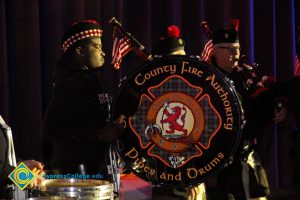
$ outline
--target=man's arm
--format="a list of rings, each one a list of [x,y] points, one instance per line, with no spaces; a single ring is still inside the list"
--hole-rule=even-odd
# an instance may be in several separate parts
[[[8,176],[14,169],[14,167],[1,160],[0,161],[0,184],[4,182],[6,184],[11,183],[10,178],[9,180]]]

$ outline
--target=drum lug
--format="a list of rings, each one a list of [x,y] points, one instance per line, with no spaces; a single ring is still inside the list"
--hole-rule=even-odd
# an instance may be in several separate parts
[[[201,60],[201,58],[200,57],[196,55],[197,56],[193,55],[188,56],[193,59],[196,59]]]
[[[118,84],[118,87],[119,89],[127,78],[127,76],[123,76],[125,77],[121,78]]]
[[[247,122],[247,120],[243,119],[242,120],[241,129],[245,129],[244,128]]]
[[[227,77],[225,77],[225,80],[229,83],[231,87],[235,88],[234,83],[235,82]]]
[[[226,163],[225,162],[224,167],[227,167],[232,164],[234,160],[234,156],[230,156],[230,157]]]
[[[154,55],[153,58],[157,59],[158,58],[162,58],[162,55]]]

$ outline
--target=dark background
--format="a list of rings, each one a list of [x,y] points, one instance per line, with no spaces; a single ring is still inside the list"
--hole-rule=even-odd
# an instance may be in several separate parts
[[[130,32],[150,51],[152,46],[165,34],[167,25],[176,24],[181,28],[182,36],[186,42],[186,49],[189,54],[197,55],[202,51],[201,39],[203,35],[200,25],[201,20],[207,20],[212,30],[226,26],[231,18],[240,18],[240,40],[243,53],[247,55],[250,63],[256,62],[260,64],[264,73],[275,76],[277,80],[288,80],[292,78],[295,59],[295,50],[296,26],[300,24],[300,0],[294,0],[172,0],[74,0],[0,0],[0,113],[6,121],[12,127],[17,157],[24,159],[33,158],[37,160],[43,160],[42,148],[42,123],[43,115],[51,94],[51,82],[52,70],[62,53],[60,46],[62,36],[64,32],[73,22],[85,19],[95,19],[104,27],[103,48],[106,53],[106,64],[98,74],[105,90],[112,94],[116,92],[117,84],[121,78],[140,65],[144,61],[133,53],[128,54],[123,60],[122,69],[115,72],[111,64],[112,32],[113,28],[108,22],[111,17],[115,16],[122,24]],[[289,153],[292,126],[286,122],[276,126],[271,123],[266,126],[265,161],[272,188],[287,187],[291,186],[292,158]]]

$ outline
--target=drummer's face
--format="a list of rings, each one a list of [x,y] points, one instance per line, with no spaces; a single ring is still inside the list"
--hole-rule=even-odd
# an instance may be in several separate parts
[[[214,47],[214,55],[216,58],[218,66],[222,68],[227,71],[231,72],[233,68],[238,66],[238,62],[240,55],[240,44],[238,43],[221,43],[219,44],[215,44]]]
[[[85,57],[86,55],[86,64],[88,68],[92,68],[93,69],[101,67],[104,63],[104,58],[105,54],[102,49],[102,44],[101,39],[100,37],[96,37],[91,39],[90,39],[86,46],[84,47],[86,52]]]

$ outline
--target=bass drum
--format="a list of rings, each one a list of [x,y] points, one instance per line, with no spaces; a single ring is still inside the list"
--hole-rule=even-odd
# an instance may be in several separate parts
[[[116,149],[127,166],[139,177],[157,186],[166,186],[177,187],[196,185],[204,181],[223,168],[234,152],[239,142],[243,121],[243,114],[237,94],[233,85],[218,69],[196,58],[184,56],[171,56],[158,58],[146,63],[131,74],[121,87],[113,108],[113,118],[117,118],[121,113],[127,116],[125,132],[119,139],[116,145]]]

